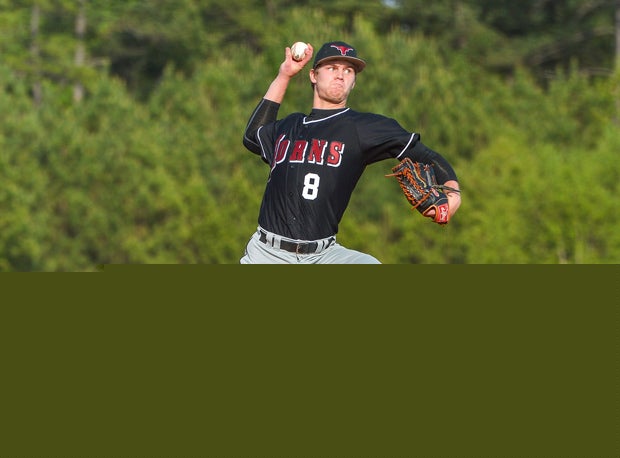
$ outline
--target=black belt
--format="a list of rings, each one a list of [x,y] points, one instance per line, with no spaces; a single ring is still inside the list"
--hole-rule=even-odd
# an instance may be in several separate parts
[[[332,244],[335,240],[335,237],[331,237],[324,242],[311,241],[313,242],[299,242],[301,243],[292,242],[280,239],[280,248],[287,251],[294,253],[303,254],[311,254],[316,252],[319,248],[326,248]],[[264,243],[269,243],[267,239],[267,235],[264,231],[260,230],[260,241]]]

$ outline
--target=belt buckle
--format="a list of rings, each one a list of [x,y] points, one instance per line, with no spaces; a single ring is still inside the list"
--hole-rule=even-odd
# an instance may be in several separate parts
[[[318,248],[318,246],[317,242],[307,242],[303,243],[295,243],[295,253],[296,255],[303,254],[311,254],[316,252]]]

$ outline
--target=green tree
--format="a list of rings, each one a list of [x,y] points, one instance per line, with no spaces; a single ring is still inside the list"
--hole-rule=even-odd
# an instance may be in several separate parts
[[[0,92],[0,209],[0,271],[25,271],[42,270],[41,259],[44,253],[44,238],[49,223],[46,202],[48,187],[47,175],[41,168],[36,156],[31,154],[31,140],[41,134],[37,114],[33,111],[28,85],[22,80],[13,76],[6,68],[0,64],[0,82],[3,88],[9,88]]]

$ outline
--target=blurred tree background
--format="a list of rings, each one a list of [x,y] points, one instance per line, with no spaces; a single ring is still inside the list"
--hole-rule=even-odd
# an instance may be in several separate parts
[[[314,0],[0,0],[0,271],[93,271],[101,263],[237,263],[254,229],[268,168],[240,142],[247,119],[275,75],[286,47],[299,39],[320,46],[324,41],[340,39],[354,44],[368,64],[350,98],[351,108],[393,116],[407,129],[421,133],[423,141],[446,156],[456,166],[463,193],[463,205],[450,224],[442,228],[412,212],[395,182],[384,177],[393,164],[379,163],[368,167],[345,214],[338,237],[344,245],[372,253],[385,263],[618,263],[620,259],[619,203],[620,99],[620,0],[434,0],[365,0],[333,2]],[[310,110],[311,94],[305,70],[292,83],[279,114]]]

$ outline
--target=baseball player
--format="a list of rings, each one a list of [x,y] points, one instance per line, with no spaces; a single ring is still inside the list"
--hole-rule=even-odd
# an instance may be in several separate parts
[[[418,133],[409,132],[392,119],[378,114],[357,112],[347,107],[349,94],[356,84],[357,74],[363,71],[366,65],[352,46],[342,41],[326,42],[316,54],[309,76],[313,92],[313,105],[309,114],[295,113],[278,120],[278,112],[291,79],[309,63],[315,51],[309,42],[304,56],[299,62],[293,59],[290,46],[285,48],[285,56],[277,75],[252,113],[245,129],[243,143],[248,150],[260,156],[270,169],[259,213],[257,230],[250,238],[240,262],[244,264],[321,264],[381,264],[374,256],[344,247],[337,242],[338,227],[357,182],[368,165],[386,159],[401,160],[407,158],[433,165],[438,183],[458,192],[448,192],[448,218],[454,215],[460,205],[459,185],[454,169],[444,157],[423,144]]]

